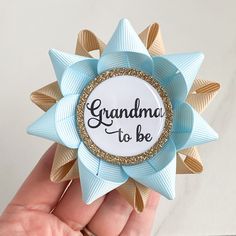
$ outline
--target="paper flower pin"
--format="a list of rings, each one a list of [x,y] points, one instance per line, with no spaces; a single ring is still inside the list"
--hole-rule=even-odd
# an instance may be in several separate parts
[[[51,174],[51,179],[56,182],[73,179],[79,177],[84,201],[88,204],[114,189],[118,190],[134,207],[138,212],[143,210],[148,194],[148,189],[153,189],[169,199],[173,199],[175,195],[175,179],[176,173],[198,173],[202,171],[202,165],[195,146],[212,141],[218,138],[216,133],[199,114],[213,98],[219,88],[219,84],[195,78],[203,60],[203,53],[192,53],[164,55],[164,49],[158,24],[153,24],[148,27],[138,36],[127,19],[122,19],[118,25],[107,46],[91,32],[87,30],[80,31],[75,54],[69,54],[52,49],[49,53],[56,75],[57,81],[32,93],[32,101],[47,112],[28,128],[28,133],[52,140],[58,143]],[[90,51],[100,50],[100,59],[91,57]]]

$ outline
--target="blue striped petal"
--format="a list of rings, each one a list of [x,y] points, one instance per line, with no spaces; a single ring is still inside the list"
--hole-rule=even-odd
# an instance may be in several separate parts
[[[120,68],[131,68],[143,71],[151,75],[153,70],[152,63],[149,58],[142,54],[133,52],[121,52],[117,53],[113,53],[100,58],[97,69],[99,74],[103,72],[111,69]]]
[[[152,158],[141,163],[136,165],[127,166],[123,166],[124,171],[132,178],[138,182],[158,192],[164,196],[169,199],[173,199],[175,195],[175,190],[176,160],[175,158],[176,154],[176,150],[173,142],[170,138],[165,144],[161,150]]]
[[[50,49],[49,51],[49,55],[55,72],[59,85],[60,85],[62,78],[63,74],[68,67],[78,62],[86,60],[96,60],[94,59],[77,55],[73,54],[66,53],[55,49]]]
[[[78,161],[82,193],[83,200],[88,204],[92,203],[94,201],[100,197],[111,191],[127,181],[128,177],[123,170],[120,165],[114,165],[110,163],[104,161],[98,158],[91,153],[83,143],[81,143],[78,150]]]
[[[76,107],[79,95],[71,95],[63,98],[56,104],[49,109],[44,115],[37,120],[27,129],[28,133],[51,140],[64,145],[70,148],[78,148],[80,140],[77,130],[76,119]]]
[[[60,137],[65,146],[69,147],[70,148],[78,148],[80,141],[80,140],[77,129],[77,125],[76,108],[79,97],[79,95],[70,95],[65,97],[64,97],[59,101],[57,105],[56,118],[55,123],[56,121],[56,127],[58,134]]]
[[[197,145],[209,142],[218,139],[218,135],[217,134],[199,114],[199,113],[194,110],[189,104],[185,103],[183,103],[175,108],[174,113],[173,127],[171,137],[175,143],[177,150],[183,149]]]
[[[61,91],[64,96],[72,94],[80,94],[84,88],[92,79],[96,78],[97,74],[97,59],[93,59],[92,58],[77,62],[74,64],[68,67],[64,72],[62,76],[62,78],[59,84]]]
[[[55,115],[57,107],[57,104],[55,104],[45,113],[38,119],[32,124],[27,128],[27,133],[54,141],[58,143],[63,144],[62,140],[60,138],[56,129],[55,120]]]
[[[195,78],[204,58],[203,53],[186,53],[184,54],[174,54],[170,55],[158,56],[153,58],[154,66],[153,76],[157,79],[168,94],[174,107],[181,103],[185,100]]]
[[[127,68],[133,68],[144,71],[152,75],[153,65],[152,59],[143,43],[127,19],[122,19],[119,23],[116,29],[106,47],[98,63],[98,74],[110,69],[123,67]]]

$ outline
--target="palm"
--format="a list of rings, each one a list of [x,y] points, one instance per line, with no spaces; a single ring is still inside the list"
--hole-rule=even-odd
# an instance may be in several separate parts
[[[11,211],[15,212],[4,215],[4,220],[1,225],[4,226],[0,232],[4,235],[16,235],[16,231],[20,235],[55,235],[59,236],[70,235],[78,235],[78,232],[73,230],[67,225],[59,219],[53,214],[49,214],[35,210],[25,209],[21,209],[18,207],[12,207]],[[6,232],[3,231],[3,228],[5,228]]]
[[[155,211],[159,198],[159,194],[152,193],[148,202],[146,208],[142,214],[137,214],[127,202],[119,195],[117,191],[113,191],[106,196],[97,200],[92,205],[85,205],[81,198],[81,192],[79,180],[74,180],[69,186],[67,182],[58,184],[52,183],[49,179],[49,174],[55,149],[54,145],[43,157],[22,186],[12,201],[7,207],[0,218],[0,235],[17,236],[25,235],[36,236],[40,235],[49,236],[63,236],[84,235],[84,227],[89,228],[95,235],[110,236],[122,235],[149,236],[151,231]]]

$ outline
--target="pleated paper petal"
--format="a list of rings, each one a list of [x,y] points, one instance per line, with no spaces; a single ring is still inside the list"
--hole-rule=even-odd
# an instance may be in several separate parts
[[[72,94],[80,94],[84,88],[92,79],[96,78],[97,74],[97,59],[85,59],[87,60],[80,61],[75,63],[67,68],[64,72],[60,83],[61,91],[64,96]]]
[[[124,19],[119,22],[119,23],[112,37],[105,48],[103,53],[98,63],[98,73],[104,72],[109,69],[125,67],[128,68],[133,68],[144,71],[150,74],[152,73],[153,65],[152,59],[144,45],[139,37],[131,25],[128,20]]]
[[[162,149],[152,158],[141,163],[136,165],[123,166],[124,171],[132,178],[138,182],[160,193],[169,199],[173,199],[175,194],[174,188],[176,169],[176,163],[175,159],[176,153],[175,145],[171,139],[169,139]]]
[[[94,156],[86,147],[83,143],[81,143],[78,150],[79,170],[82,190],[83,200],[88,204],[89,204],[107,193],[118,187],[122,184],[128,180],[128,177],[119,165],[114,165],[104,161]]]
[[[160,56],[153,58],[154,64],[154,70],[153,75],[161,84],[164,87],[171,99],[173,106],[175,106],[181,103],[185,100],[195,78],[203,60],[203,54],[199,53],[188,53],[184,54],[176,54]]]
[[[60,51],[55,49],[50,49],[49,51],[49,55],[51,59],[52,64],[57,78],[59,84],[60,84],[62,76],[67,67],[73,65],[74,63],[88,59],[92,59],[85,57],[76,55],[63,52]]]
[[[178,150],[183,149],[216,140],[218,137],[217,133],[210,127],[207,123],[189,104],[185,103],[183,103],[174,110],[174,114],[173,129],[171,137],[175,143],[177,151]]]

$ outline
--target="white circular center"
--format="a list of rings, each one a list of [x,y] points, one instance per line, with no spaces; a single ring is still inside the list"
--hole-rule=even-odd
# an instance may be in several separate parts
[[[126,75],[113,77],[102,82],[93,90],[86,101],[84,115],[84,121],[87,132],[94,143],[102,150],[110,154],[120,156],[132,156],[140,154],[151,148],[158,140],[164,128],[165,122],[165,109],[162,99],[154,87],[144,80],[137,77]]]

